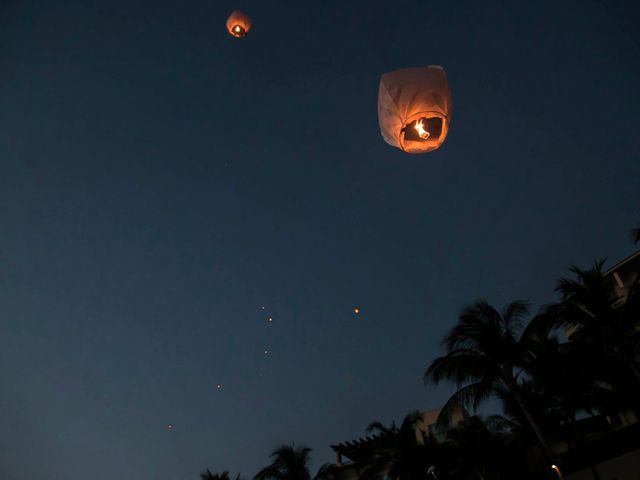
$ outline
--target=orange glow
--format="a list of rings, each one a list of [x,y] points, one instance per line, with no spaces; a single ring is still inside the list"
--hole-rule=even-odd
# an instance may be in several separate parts
[[[274,320],[273,319],[272,317],[268,317],[267,321],[270,323]]]
[[[418,133],[421,139],[428,139],[430,135],[428,131],[424,129],[424,123],[423,125],[424,118],[416,122],[415,129]]]
[[[360,309],[358,307],[354,307],[356,308],[353,308],[353,313],[357,315],[360,313]]]

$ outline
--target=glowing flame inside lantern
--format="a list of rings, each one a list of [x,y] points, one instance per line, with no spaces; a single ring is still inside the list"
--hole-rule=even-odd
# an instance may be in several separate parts
[[[415,129],[418,133],[421,139],[428,139],[430,136],[430,132],[426,131],[423,124],[424,118],[416,122]]]
[[[245,34],[243,27],[242,27],[239,25],[235,25],[232,29],[233,33],[237,35],[237,36],[241,36]]]

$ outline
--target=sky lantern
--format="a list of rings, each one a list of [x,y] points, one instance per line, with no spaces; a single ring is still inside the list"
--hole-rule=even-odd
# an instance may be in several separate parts
[[[382,136],[387,143],[409,153],[416,154],[425,153],[438,149],[444,142],[448,132],[451,114],[451,96],[445,71],[441,66],[432,65],[427,67],[407,68],[383,74],[380,80],[378,98],[378,117]]]
[[[227,20],[226,25],[228,32],[233,36],[239,38],[245,37],[252,25],[252,21],[250,17],[243,12],[239,10],[234,10],[230,15]]]

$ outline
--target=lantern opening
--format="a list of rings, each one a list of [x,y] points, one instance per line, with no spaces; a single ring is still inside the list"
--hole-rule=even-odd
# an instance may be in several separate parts
[[[437,141],[439,140],[443,130],[443,119],[440,117],[435,117],[427,118],[423,117],[407,124],[404,128],[404,141],[421,142]]]
[[[246,31],[243,27],[239,25],[234,25],[231,30],[233,35],[237,37],[243,37],[246,35]]]

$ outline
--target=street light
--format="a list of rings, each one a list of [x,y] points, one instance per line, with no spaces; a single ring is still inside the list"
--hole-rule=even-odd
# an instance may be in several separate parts
[[[557,465],[553,464],[551,465],[551,469],[555,471],[558,476],[559,480],[564,480],[564,478],[560,469]]]

